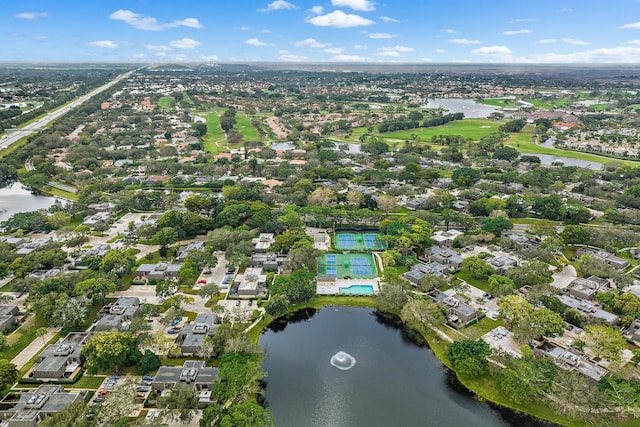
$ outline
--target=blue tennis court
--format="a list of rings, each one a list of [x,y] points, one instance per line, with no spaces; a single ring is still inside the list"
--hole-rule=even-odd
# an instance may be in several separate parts
[[[352,271],[353,275],[367,275],[371,274],[371,269],[369,265],[352,265]]]
[[[337,267],[331,267],[327,266],[326,269],[326,275],[329,276],[337,276]]]
[[[381,235],[380,233],[372,232],[363,233],[357,232],[336,232],[334,239],[334,247],[338,250],[346,250],[351,251],[355,250],[359,251],[376,250],[383,250],[387,248],[386,242],[380,239]]]
[[[327,254],[325,258],[327,266],[328,265],[335,265],[337,259],[335,254]]]
[[[335,277],[340,279],[345,278],[354,278],[371,279],[377,277],[377,271],[374,259],[371,254],[363,253],[358,253],[354,254],[348,253],[333,253],[329,254],[325,254],[317,259],[317,272],[318,276],[322,276]]]
[[[380,244],[376,241],[380,235],[376,234],[363,234],[364,241],[365,245],[366,248],[371,249],[378,249],[380,248]]]
[[[348,234],[344,233],[346,234],[338,234],[337,237],[338,242],[340,246],[341,247],[347,249],[355,249],[356,247],[356,242],[355,235],[353,234]]]

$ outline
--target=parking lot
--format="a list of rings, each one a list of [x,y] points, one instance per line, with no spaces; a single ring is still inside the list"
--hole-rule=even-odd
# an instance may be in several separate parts
[[[492,349],[501,350],[513,357],[521,357],[520,346],[513,338],[513,333],[509,331],[503,326],[498,326],[481,337],[486,342],[487,342]]]

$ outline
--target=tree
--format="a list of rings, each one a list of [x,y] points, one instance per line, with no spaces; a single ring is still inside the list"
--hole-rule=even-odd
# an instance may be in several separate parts
[[[208,283],[201,288],[200,288],[199,292],[198,292],[201,297],[205,299],[208,299],[219,294],[220,290],[219,286],[217,284],[213,283]]]
[[[551,358],[534,359],[532,356],[524,356],[521,358],[511,358],[504,369],[500,369],[496,376],[496,383],[500,390],[513,401],[518,403],[527,401],[544,396],[550,387],[556,372],[556,368]]]
[[[278,275],[270,287],[270,292],[274,295],[281,294],[286,296],[290,304],[300,304],[306,302],[312,298],[316,293],[315,274],[306,270],[296,270],[290,276]]]
[[[65,406],[61,411],[53,413],[51,416],[45,417],[43,421],[37,425],[41,427],[89,427],[90,423],[87,417],[87,408],[83,400],[79,399],[72,403]]]
[[[0,391],[5,390],[9,386],[14,384],[17,379],[19,374],[15,365],[4,359],[0,359]]]
[[[517,266],[508,269],[506,275],[513,280],[518,288],[526,285],[531,286],[542,285],[551,283],[553,280],[553,274],[549,267],[549,265],[543,262],[536,260],[532,260]]]
[[[482,229],[495,235],[499,236],[503,231],[508,230],[513,228],[513,223],[507,219],[502,216],[499,216],[495,218],[487,218],[482,221]]]
[[[194,410],[198,408],[199,398],[196,390],[189,388],[176,387],[159,397],[157,401],[157,406],[164,409],[171,414],[171,417],[183,424],[189,423],[193,418]]]
[[[162,298],[166,299],[172,297],[177,291],[177,285],[173,282],[168,280],[164,280],[156,284],[156,295]]]
[[[428,326],[443,323],[446,319],[446,309],[434,302],[420,298],[411,298],[402,308],[400,317],[407,325],[413,329],[420,330],[425,326]]]
[[[533,308],[530,303],[520,296],[516,295],[511,295],[503,298],[498,304],[501,314],[507,323],[509,327],[519,323],[523,318],[527,318],[531,315]]]
[[[489,276],[493,274],[495,270],[487,263],[482,259],[477,256],[471,256],[464,259],[461,264],[461,271],[469,274],[475,279],[482,280],[486,280]]]
[[[48,332],[48,328],[44,327],[41,327],[37,329],[35,333],[36,337],[41,338],[44,346],[46,343],[44,337],[47,333]]]
[[[566,324],[560,315],[546,308],[539,308],[523,316],[513,327],[514,335],[517,340],[524,342],[533,339],[539,338],[543,336],[556,336],[564,331]]]
[[[302,269],[312,271],[316,271],[316,265],[318,257],[322,255],[322,251],[316,249],[312,246],[308,245],[304,245],[291,249],[289,252],[289,257],[291,260],[291,266],[293,270]]]
[[[289,305],[289,301],[286,295],[282,294],[272,295],[265,307],[266,312],[270,315],[277,317],[286,313]]]
[[[137,363],[141,356],[138,346],[138,340],[135,336],[122,332],[103,332],[95,334],[86,344],[80,353],[86,358],[85,367],[90,374],[95,374],[100,371],[105,371],[116,370],[121,366],[131,366]]]
[[[122,419],[130,416],[138,406],[135,400],[137,383],[134,377],[130,376],[125,376],[119,380],[105,398],[105,400],[99,408],[96,415],[96,419],[101,426],[115,426]]]
[[[139,360],[136,364],[136,372],[140,375],[144,375],[159,368],[162,364],[160,358],[151,350],[147,349]]]
[[[456,186],[461,187],[470,187],[477,182],[480,178],[480,172],[474,169],[465,167],[461,167],[454,170],[452,174],[452,181]]]
[[[469,340],[457,341],[451,344],[448,349],[447,356],[458,373],[466,377],[473,377],[478,376],[486,372],[488,365],[487,356],[491,354],[491,350],[488,344],[482,338],[475,341]]]
[[[308,203],[312,205],[321,206],[325,207],[333,205],[336,201],[336,196],[333,190],[327,188],[321,187],[317,187],[308,197]]]
[[[377,304],[379,309],[384,312],[395,313],[400,313],[405,304],[408,302],[409,298],[408,292],[401,286],[388,283],[380,285],[380,289],[376,297]]]
[[[397,202],[395,198],[395,197],[388,195],[385,194],[378,197],[378,209],[382,210],[384,212],[388,212],[392,210],[397,206]]]
[[[576,225],[566,225],[560,235],[563,240],[565,244],[588,244],[591,237],[589,232],[584,226]]]
[[[561,220],[565,218],[566,208],[560,196],[553,194],[551,195],[545,196],[538,198],[535,202],[533,206],[534,210],[540,213],[541,218],[552,220]]]
[[[107,252],[100,264],[100,269],[103,273],[121,278],[131,273],[136,261],[134,257],[130,255],[125,251],[116,249],[113,249]]]
[[[165,258],[167,255],[168,246],[178,240],[178,233],[174,228],[170,227],[163,227],[152,237],[152,242],[161,246],[159,252],[161,257]]]
[[[618,360],[621,352],[627,347],[626,341],[622,336],[620,332],[606,325],[587,325],[584,329],[584,333],[583,340],[586,342],[587,352],[595,358],[606,358],[610,360]]]
[[[495,274],[489,276],[488,282],[489,288],[489,292],[497,297],[503,297],[507,295],[513,294],[515,291],[515,285],[514,281],[507,277]]]

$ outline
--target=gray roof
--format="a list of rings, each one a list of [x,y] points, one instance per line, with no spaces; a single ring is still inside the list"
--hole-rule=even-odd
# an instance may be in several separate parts
[[[559,295],[558,298],[563,304],[571,308],[573,308],[588,316],[605,320],[606,321],[611,324],[617,324],[620,320],[618,316],[603,310],[589,303],[584,302],[570,296],[564,295]]]

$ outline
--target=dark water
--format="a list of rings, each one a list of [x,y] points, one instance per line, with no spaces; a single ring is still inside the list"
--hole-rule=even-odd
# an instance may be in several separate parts
[[[417,344],[412,336],[392,319],[380,318],[373,309],[342,307],[328,307],[318,311],[302,311],[287,320],[276,321],[261,337],[260,342],[268,352],[263,365],[267,372],[265,398],[278,427],[327,426],[333,427],[420,426],[527,426],[542,425],[525,417],[521,419],[510,412],[503,415],[498,411],[473,399],[469,394],[456,388],[444,367],[428,348]],[[331,357],[339,351],[344,351],[356,358],[356,364],[350,371],[340,371],[330,364]]]

